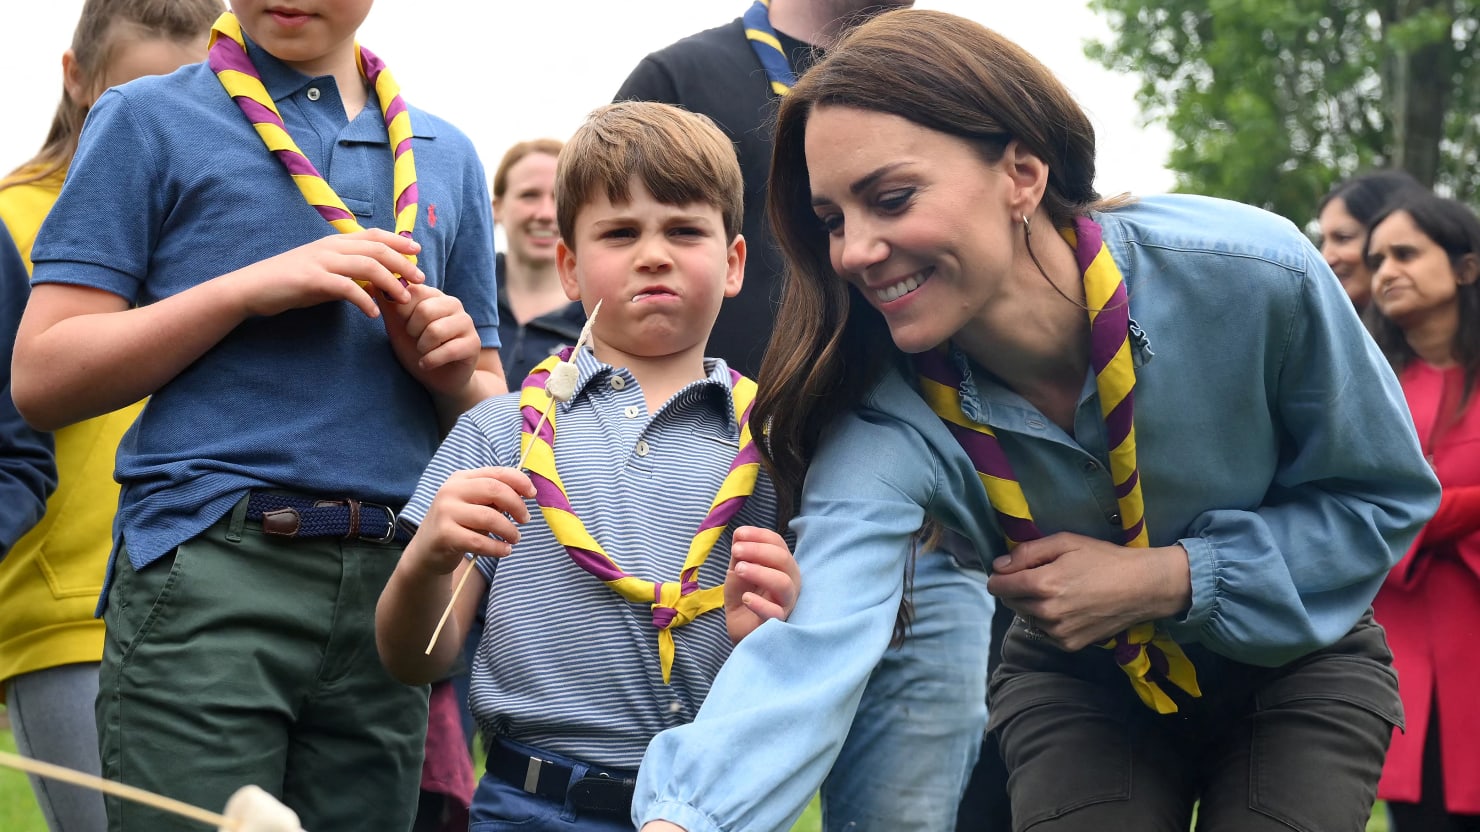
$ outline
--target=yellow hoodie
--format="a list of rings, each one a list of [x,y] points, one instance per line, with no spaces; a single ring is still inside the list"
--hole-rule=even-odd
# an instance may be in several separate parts
[[[0,565],[0,689],[9,677],[67,664],[101,660],[104,629],[101,619],[93,617],[112,544],[112,525],[120,490],[113,478],[115,454],[122,436],[143,407],[141,403],[63,428],[55,433],[58,487],[48,501],[44,518],[13,546]],[[37,182],[0,189],[0,215],[30,268],[32,245],[42,222],[60,192],[63,176],[60,172]]]

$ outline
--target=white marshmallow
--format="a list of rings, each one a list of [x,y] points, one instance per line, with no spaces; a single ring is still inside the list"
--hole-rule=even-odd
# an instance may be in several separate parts
[[[576,387],[578,372],[576,365],[572,362],[560,362],[551,370],[546,382],[545,389],[549,396],[560,402],[568,402],[573,397]]]
[[[234,828],[220,827],[217,832],[303,832],[298,817],[294,811],[280,802],[269,793],[255,785],[247,785],[237,790],[227,802],[224,814],[228,819],[237,822]]]

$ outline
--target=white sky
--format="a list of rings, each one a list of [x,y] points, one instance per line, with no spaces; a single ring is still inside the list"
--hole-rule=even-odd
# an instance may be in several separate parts
[[[390,65],[410,101],[456,124],[472,138],[490,172],[506,147],[520,140],[540,136],[567,137],[590,109],[608,102],[630,70],[644,55],[683,36],[731,20],[748,7],[750,0],[535,0],[378,0],[359,38]],[[1098,132],[1098,186],[1102,193],[1167,191],[1174,182],[1164,165],[1172,140],[1161,127],[1142,127],[1133,97],[1136,80],[1109,72],[1083,56],[1084,40],[1105,35],[1106,23],[1080,0],[1034,0],[1015,4],[977,0],[919,0],[917,7],[948,11],[981,21],[1024,46],[1059,76],[1090,115]],[[0,173],[32,156],[43,140],[61,91],[60,54],[67,48],[83,0],[48,0],[37,3],[6,3],[0,14],[0,77],[12,79],[7,85],[8,123],[0,135]]]

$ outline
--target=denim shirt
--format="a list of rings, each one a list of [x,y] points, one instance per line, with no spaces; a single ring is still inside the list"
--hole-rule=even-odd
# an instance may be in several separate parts
[[[1181,643],[1197,642],[1236,661],[1263,666],[1283,665],[1340,638],[1367,609],[1384,576],[1438,505],[1439,487],[1421,454],[1399,385],[1319,254],[1291,223],[1247,206],[1197,196],[1149,197],[1096,218],[1129,290],[1137,372],[1135,424],[1151,546],[1181,543],[1190,557],[1192,601],[1181,618],[1160,622]],[[643,760],[633,820],[667,819],[691,830],[784,829],[803,809],[840,749],[865,682],[889,640],[910,538],[928,514],[970,541],[989,563],[1006,546],[971,461],[919,395],[911,376],[891,369],[857,408],[824,431],[804,485],[795,553],[804,577],[803,591],[789,622],[768,622],[735,648],[694,723],[659,734]],[[1119,527],[1095,380],[1087,376],[1070,436],[1021,397],[978,372],[962,388],[963,410],[996,430],[1043,534],[1067,531],[1110,540]]]

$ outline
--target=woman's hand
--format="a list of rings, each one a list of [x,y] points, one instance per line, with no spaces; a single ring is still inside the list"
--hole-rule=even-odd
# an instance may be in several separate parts
[[[989,591],[1063,649],[1072,652],[1097,643],[1136,624],[1181,614],[1191,602],[1190,569],[1186,552],[1180,545],[1152,548],[1132,548],[1072,533],[1059,533],[1017,545],[1010,554],[996,559],[988,585]]]

